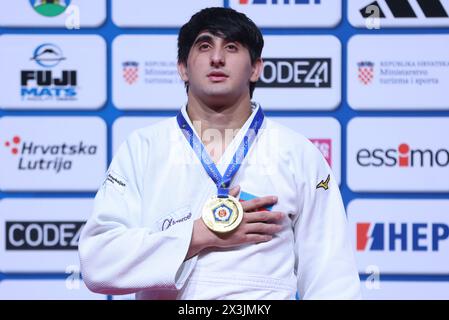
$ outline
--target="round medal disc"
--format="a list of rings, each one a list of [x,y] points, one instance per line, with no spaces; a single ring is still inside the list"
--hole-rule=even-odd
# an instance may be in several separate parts
[[[241,204],[238,199],[230,195],[225,198],[220,198],[215,195],[208,200],[203,207],[202,218],[204,222],[208,228],[215,232],[222,233],[226,233],[231,231],[237,228],[241,222],[243,217],[243,208]]]

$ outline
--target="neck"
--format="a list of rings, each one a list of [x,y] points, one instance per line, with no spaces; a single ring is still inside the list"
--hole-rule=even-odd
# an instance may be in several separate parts
[[[203,141],[203,136],[206,130],[218,130],[223,138],[231,130],[235,135],[238,131],[245,123],[252,113],[250,100],[249,96],[235,103],[227,105],[216,105],[210,106],[194,98],[189,96],[187,112],[192,123],[196,131]]]

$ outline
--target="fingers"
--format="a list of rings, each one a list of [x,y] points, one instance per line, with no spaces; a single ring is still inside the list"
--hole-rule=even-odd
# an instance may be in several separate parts
[[[248,235],[251,234],[272,235],[281,231],[282,230],[282,226],[277,224],[257,223],[250,223],[252,224],[248,224],[245,226],[245,230]]]
[[[260,197],[252,199],[247,201],[243,201],[242,204],[243,209],[245,212],[250,211],[252,211],[261,208],[270,206],[276,203],[278,199],[276,196],[266,196],[264,197]]]
[[[270,241],[273,237],[274,236],[268,235],[252,234],[248,234],[245,239],[245,243],[259,243],[266,242]]]
[[[229,190],[229,195],[234,196],[232,197],[237,197],[240,191],[240,186],[238,185],[234,187]]]
[[[241,202],[243,209],[243,211],[247,212],[248,211],[254,211],[261,208],[268,207],[276,203],[277,203],[278,199],[276,196],[266,196],[264,197],[260,197],[252,199],[247,201],[243,201]],[[240,191],[240,185],[239,185],[232,187],[229,191],[229,195],[236,197],[239,195]]]
[[[285,214],[281,212],[261,211],[257,211],[255,212],[245,212],[243,217],[244,221],[248,223],[265,222],[273,222],[275,223],[280,221],[284,218]]]

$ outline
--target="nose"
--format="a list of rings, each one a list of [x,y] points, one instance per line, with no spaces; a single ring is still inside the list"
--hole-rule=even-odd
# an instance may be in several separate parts
[[[210,60],[211,66],[216,67],[224,66],[225,64],[225,59],[223,50],[220,48],[215,48],[215,49],[211,51],[211,55]]]

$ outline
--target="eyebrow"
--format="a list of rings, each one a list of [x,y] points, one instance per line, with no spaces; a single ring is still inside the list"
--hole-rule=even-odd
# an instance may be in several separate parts
[[[213,37],[207,34],[205,34],[200,36],[194,41],[193,47],[194,46],[199,43],[204,42],[212,43],[213,42],[212,38]]]
[[[192,46],[194,46],[198,44],[199,43],[205,42],[209,43],[213,43],[213,37],[209,34],[202,34],[204,35],[200,35],[194,42]],[[230,40],[223,38],[225,42],[226,43],[235,42],[233,43],[237,43],[241,44],[239,42],[234,40]]]

